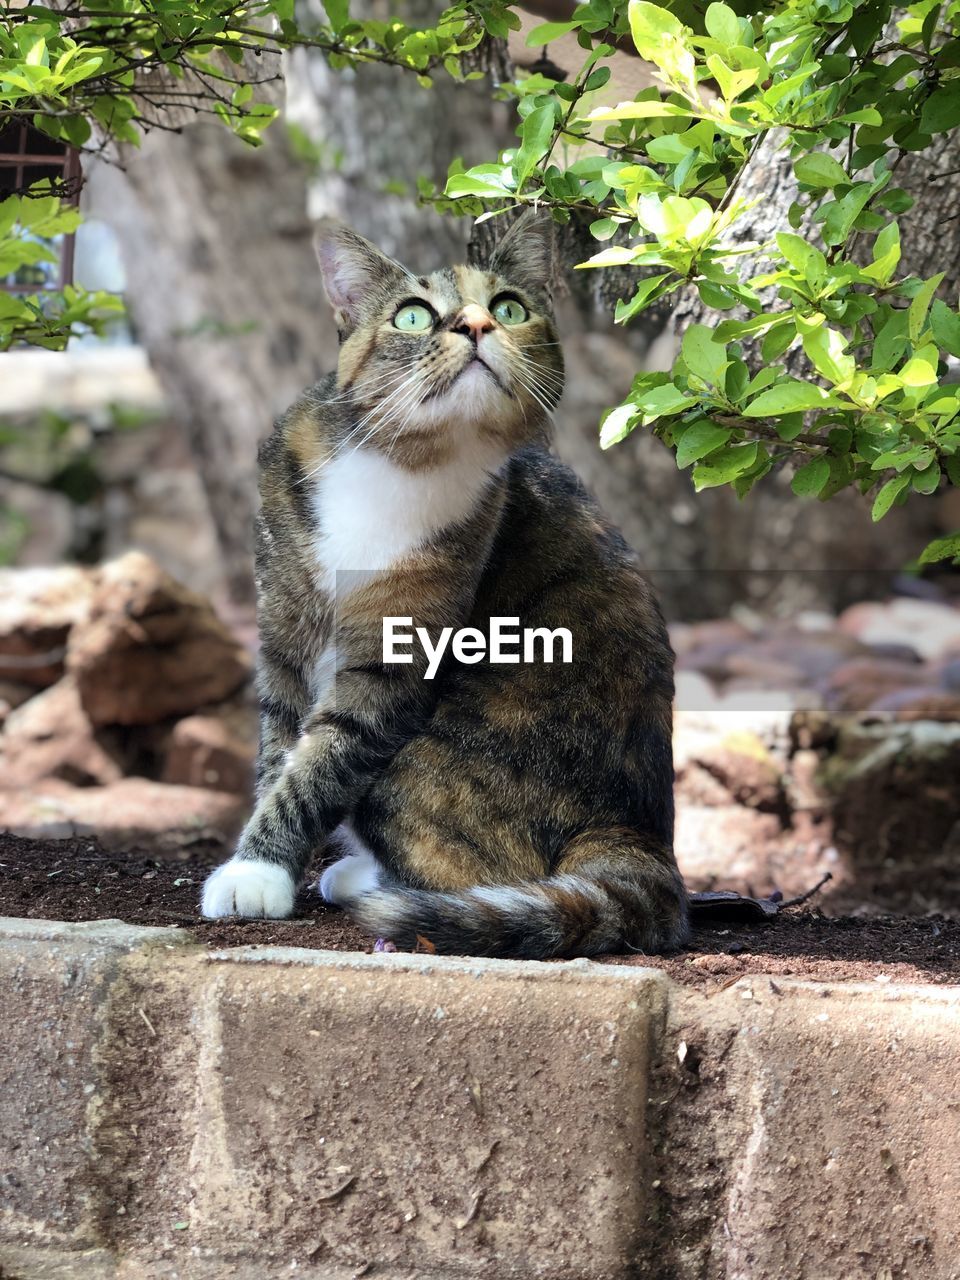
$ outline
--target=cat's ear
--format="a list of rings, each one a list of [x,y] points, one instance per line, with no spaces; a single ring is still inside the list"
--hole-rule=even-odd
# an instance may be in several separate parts
[[[394,288],[407,273],[403,267],[382,253],[369,241],[334,219],[323,219],[316,225],[314,243],[326,294],[334,311],[338,327],[342,332],[351,330],[357,323],[364,299],[375,294]]]
[[[545,292],[549,296],[552,292],[554,265],[554,224],[552,218],[527,209],[512,225],[494,249],[488,263],[489,269],[506,280],[535,292]]]

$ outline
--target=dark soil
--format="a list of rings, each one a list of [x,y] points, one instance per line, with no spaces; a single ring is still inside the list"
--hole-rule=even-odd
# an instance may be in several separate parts
[[[284,945],[315,949],[372,951],[374,941],[338,910],[326,906],[308,889],[300,894],[295,917],[285,921],[201,921],[196,907],[203,878],[220,857],[214,850],[204,855],[192,850],[188,861],[157,860],[135,849],[123,854],[106,851],[90,838],[43,842],[0,834],[0,915],[73,921],[111,918],[141,925],[189,927],[197,941],[213,949],[245,945]],[[738,977],[756,973],[828,980],[891,981],[919,983],[960,983],[960,922],[937,917],[919,919],[872,915],[828,919],[809,907],[788,910],[769,923],[701,925],[687,951],[668,957],[637,955],[603,957],[599,962],[657,966],[679,981],[713,990],[732,984]]]

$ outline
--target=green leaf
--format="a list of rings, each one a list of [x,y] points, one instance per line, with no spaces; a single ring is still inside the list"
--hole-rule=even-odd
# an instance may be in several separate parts
[[[831,246],[840,245],[846,240],[856,220],[871,197],[872,184],[863,183],[856,186],[840,200],[830,202],[826,208],[822,234],[825,243]]]
[[[929,495],[935,492],[939,486],[941,479],[941,468],[935,459],[920,471],[915,469],[911,477],[911,482],[913,490],[924,495]]]
[[[669,273],[648,277],[640,282],[632,299],[628,301],[618,301],[616,305],[615,317],[616,323],[625,323],[641,310],[653,297],[669,277]]]
[[[323,6],[334,30],[339,31],[349,22],[349,0],[322,0]]]
[[[543,46],[572,31],[578,29],[581,25],[580,19],[570,21],[546,22],[535,26],[528,34],[525,42],[528,47]]]
[[[906,387],[920,388],[928,386],[937,382],[937,371],[927,360],[920,357],[912,357],[898,374]]]
[[[600,437],[600,447],[604,450],[621,441],[632,431],[639,421],[639,415],[636,406],[631,403],[624,403],[611,410],[604,418],[601,426]]]
[[[923,283],[911,302],[908,311],[908,331],[911,342],[915,343],[919,340],[934,293],[944,278],[945,272],[941,272]]]
[[[694,324],[688,327],[683,336],[682,343],[682,352],[684,361],[689,371],[711,386],[716,386],[720,383],[729,361],[725,346],[715,341],[713,331],[705,325]]]
[[[877,236],[874,246],[874,259],[871,265],[863,269],[863,274],[883,285],[890,281],[901,257],[899,225],[895,222],[891,222]]]
[[[930,324],[933,337],[938,346],[956,358],[960,358],[960,315],[950,309],[943,301],[937,299],[933,301],[930,313]]]
[[[819,373],[834,385],[847,385],[856,371],[856,363],[853,357],[845,354],[846,340],[836,331],[822,326],[811,332],[803,333],[802,341],[805,352]]]
[[[810,461],[798,469],[791,480],[791,488],[796,495],[802,497],[812,497],[818,495],[830,479],[831,470],[828,459],[821,456]]]
[[[527,115],[521,126],[521,145],[516,154],[513,164],[517,190],[521,190],[526,179],[535,168],[546,152],[552,137],[555,121],[554,109],[552,105],[545,105],[536,108]]]
[[[756,462],[760,444],[756,441],[728,446],[711,455],[708,461],[699,463],[695,468],[693,474],[694,487],[698,491],[729,483],[754,466]]]
[[[798,181],[811,186],[822,188],[831,188],[840,183],[850,183],[851,179],[836,159],[824,153],[814,152],[800,158],[795,162],[794,171]]]
[[[890,509],[898,497],[910,484],[910,474],[902,474],[891,479],[884,484],[879,491],[873,504],[871,515],[873,522],[879,521]]]
[[[692,424],[683,430],[676,452],[677,467],[682,469],[699,460],[721,446],[726,444],[731,434],[730,430],[722,427],[709,420],[703,420]]]
[[[644,418],[650,420],[679,413],[696,403],[696,398],[683,392],[672,383],[669,382],[640,392],[633,397],[634,404],[642,411]]]
[[[710,4],[707,8],[705,16],[705,24],[708,34],[728,47],[733,47],[740,44],[740,22],[735,12],[725,4],[716,2]]]
[[[807,383],[791,378],[762,393],[744,409],[744,415],[750,417],[760,417],[834,406],[835,402],[823,389],[812,383]]]
[[[923,133],[934,134],[946,132],[960,125],[960,82],[953,80],[947,85],[934,91],[924,103],[920,119],[920,128]]]
[[[937,563],[946,560],[951,560],[955,564],[960,565],[960,532],[933,539],[923,551],[919,558],[919,565],[925,565]]]
[[[664,42],[669,39],[677,40],[682,37],[683,27],[680,21],[669,11],[644,0],[630,0],[628,8],[630,28],[634,43],[640,55],[658,65],[664,50]]]

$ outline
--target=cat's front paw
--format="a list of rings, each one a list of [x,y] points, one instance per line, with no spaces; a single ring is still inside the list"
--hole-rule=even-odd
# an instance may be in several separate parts
[[[284,918],[290,915],[293,909],[296,885],[290,873],[280,865],[260,860],[233,859],[216,869],[205,882],[202,893],[201,912],[204,917],[210,919],[232,916],[251,918]]]

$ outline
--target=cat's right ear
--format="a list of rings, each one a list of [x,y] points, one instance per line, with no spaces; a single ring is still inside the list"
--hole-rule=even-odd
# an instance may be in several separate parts
[[[356,326],[364,301],[374,294],[391,289],[406,272],[400,265],[380,252],[374,245],[342,223],[332,219],[323,219],[316,225],[314,243],[326,294],[334,311],[338,329],[343,337]]]

